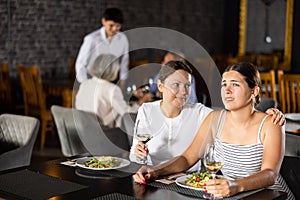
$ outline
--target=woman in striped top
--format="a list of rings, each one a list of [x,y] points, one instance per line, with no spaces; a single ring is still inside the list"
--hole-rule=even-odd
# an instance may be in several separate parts
[[[294,199],[293,195],[289,190],[279,173],[284,154],[285,144],[285,138],[284,127],[273,124],[271,118],[265,114],[254,109],[255,105],[259,103],[260,99],[260,77],[256,67],[249,63],[240,63],[229,66],[222,75],[221,96],[226,110],[222,111],[214,111],[209,114],[201,126],[193,142],[182,155],[162,165],[158,165],[153,168],[142,167],[134,176],[135,182],[142,182],[150,178],[155,178],[159,176],[183,171],[196,162],[203,156],[206,144],[214,142],[218,148],[222,148],[224,153],[224,165],[221,170],[225,177],[229,177],[234,179],[220,179],[212,180],[206,184],[205,191],[217,197],[228,197],[240,192],[269,187],[288,192],[289,199]]]

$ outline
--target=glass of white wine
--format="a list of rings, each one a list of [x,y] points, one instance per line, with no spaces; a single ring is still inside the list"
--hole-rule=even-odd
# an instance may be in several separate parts
[[[139,120],[136,125],[135,130],[134,136],[138,141],[143,142],[146,147],[146,143],[150,141],[152,138],[153,137],[152,134],[149,133],[149,129],[145,128],[139,128],[138,130]],[[141,164],[147,164],[147,156],[143,156],[145,157],[139,159],[138,162]]]
[[[215,144],[207,144],[204,155],[203,162],[203,163],[206,168],[210,173],[213,180],[217,177],[216,176],[217,172],[221,169],[224,164],[224,157],[223,153],[222,148],[218,148],[218,151],[216,148]],[[222,197],[213,197],[209,194],[207,193],[202,196],[206,199],[222,199]]]

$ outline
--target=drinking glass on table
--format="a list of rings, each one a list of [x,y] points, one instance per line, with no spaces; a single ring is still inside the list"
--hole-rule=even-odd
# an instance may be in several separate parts
[[[223,153],[222,148],[220,148],[217,150],[216,151],[216,146],[213,144],[207,144],[204,155],[203,162],[203,163],[206,168],[210,173],[213,180],[217,177],[216,176],[217,172],[221,169],[224,164],[224,157]],[[213,197],[209,194],[207,193],[202,196],[206,199],[222,199],[222,197]]]
[[[139,121],[137,121],[134,134],[135,140],[136,138],[139,142],[143,142],[146,147],[146,143],[150,141],[151,140],[153,136],[150,133],[149,129],[147,128],[139,128]],[[137,158],[137,161],[141,164],[147,164],[147,155],[143,157],[138,160]]]

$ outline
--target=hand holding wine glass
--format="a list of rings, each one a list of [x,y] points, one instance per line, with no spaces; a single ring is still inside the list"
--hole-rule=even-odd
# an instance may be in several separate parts
[[[146,146],[147,148],[146,143],[149,142],[152,138],[153,136],[150,134],[148,129],[146,128],[139,128],[138,130],[139,121],[137,121],[137,124],[136,124],[134,136],[138,141],[143,143],[145,148]],[[138,162],[141,164],[147,164],[147,155],[145,156],[139,156]]]
[[[224,157],[223,152],[221,148],[216,148],[215,144],[207,144],[204,155],[203,163],[206,168],[210,173],[212,177],[213,181],[216,177],[217,172],[221,169],[224,164]],[[218,197],[213,197],[209,194],[205,194],[202,196],[206,199],[218,199],[216,198]],[[219,196],[218,198],[221,199]]]

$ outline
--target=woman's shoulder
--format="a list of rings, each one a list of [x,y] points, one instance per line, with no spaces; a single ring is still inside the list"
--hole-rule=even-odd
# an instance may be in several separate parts
[[[158,101],[148,102],[144,102],[140,107],[140,109],[146,110],[144,109],[149,110],[150,110],[154,108],[160,107],[160,101],[162,100],[156,100]]]
[[[279,132],[283,130],[282,127],[282,126],[277,125],[273,123],[272,116],[267,114],[263,112],[257,112],[255,113],[256,123],[260,125],[262,129],[263,134],[264,133],[274,133],[275,131],[279,131]]]

